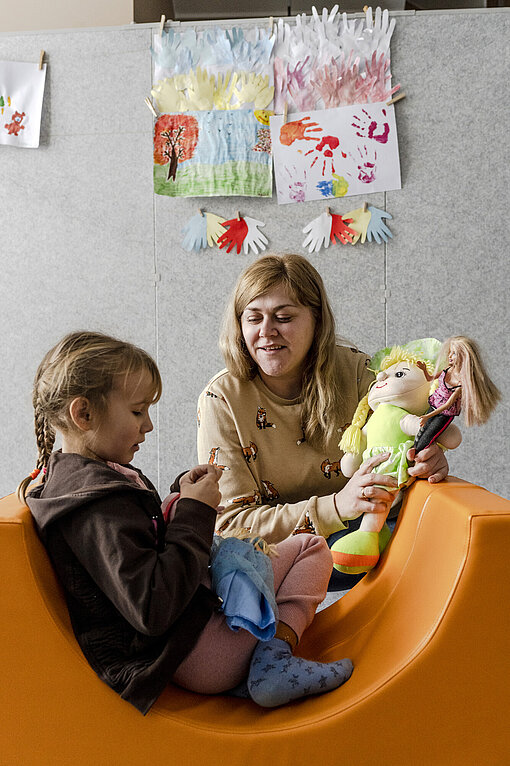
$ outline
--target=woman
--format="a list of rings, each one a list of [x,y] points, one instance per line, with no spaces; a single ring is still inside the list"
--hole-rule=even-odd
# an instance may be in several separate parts
[[[349,481],[341,474],[339,442],[342,430],[350,423],[359,400],[365,395],[374,375],[367,369],[368,357],[355,348],[337,344],[333,314],[320,275],[305,257],[293,254],[281,256],[270,255],[259,258],[241,274],[225,314],[220,343],[227,367],[212,379],[198,400],[198,461],[213,463],[223,469],[220,484],[224,509],[218,521],[218,531],[243,527],[273,543],[300,532],[312,532],[328,538],[364,513],[386,511],[395,498],[393,478],[371,473],[371,469],[387,456],[382,455],[365,462]],[[448,475],[448,463],[438,446],[420,452],[409,474],[436,482]]]

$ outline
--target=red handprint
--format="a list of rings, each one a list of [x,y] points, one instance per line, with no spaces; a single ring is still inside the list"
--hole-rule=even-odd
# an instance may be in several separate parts
[[[281,128],[280,133],[280,141],[282,145],[289,146],[296,140],[310,140],[319,141],[318,137],[306,135],[306,130],[313,132],[321,131],[322,129],[314,122],[305,123],[306,120],[312,119],[308,116],[299,120],[285,123]]]
[[[353,229],[350,228],[345,224],[352,223],[353,218],[343,219],[341,215],[331,214],[332,222],[331,226],[330,239],[333,244],[336,244],[335,237],[337,237],[342,244],[352,243],[353,238],[357,236],[357,232]]]
[[[220,249],[227,247],[227,253],[230,253],[235,245],[237,249],[237,254],[239,254],[244,240],[248,232],[248,226],[243,218],[236,218],[222,222],[222,225],[229,230],[223,234],[218,238],[217,243]]]
[[[305,153],[305,156],[317,152],[317,155],[314,159],[310,167],[313,167],[321,155],[318,153],[323,151],[324,163],[323,162],[322,175],[324,176],[326,168],[327,160],[326,158],[331,159],[331,171],[333,175],[335,172],[335,168],[333,160],[333,151],[339,147],[339,141],[338,137],[332,136],[324,136],[314,149],[312,149]],[[347,155],[341,150],[342,157],[346,159]]]

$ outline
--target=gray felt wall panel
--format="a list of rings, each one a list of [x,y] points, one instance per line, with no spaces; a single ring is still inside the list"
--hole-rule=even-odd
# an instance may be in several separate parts
[[[0,60],[38,61],[40,48],[45,48],[48,65],[40,149],[34,150],[0,147],[2,178],[0,183],[1,237],[0,325],[3,332],[3,363],[0,369],[3,420],[0,495],[12,491],[20,478],[31,470],[35,460],[30,393],[32,379],[43,352],[67,331],[85,327],[113,333],[144,346],[157,357],[166,387],[155,415],[156,430],[137,457],[137,464],[157,482],[163,494],[174,475],[195,462],[196,398],[208,379],[223,366],[216,340],[223,306],[239,272],[256,257],[211,249],[191,254],[181,249],[181,226],[201,207],[229,218],[240,212],[265,221],[270,250],[302,252],[303,226],[324,210],[326,202],[278,206],[276,200],[245,198],[172,199],[152,194],[152,116],[143,103],[151,88],[150,48],[153,25],[133,25],[129,27],[0,35]],[[338,321],[338,332],[370,353],[385,345],[427,335],[471,334],[481,342],[491,371],[502,391],[508,353],[507,328],[508,244],[508,144],[505,120],[510,13],[504,10],[398,14],[392,45],[393,81],[401,82],[408,98],[396,106],[403,190],[369,196],[368,201],[391,212],[394,238],[386,245],[337,246],[308,256],[322,274]],[[452,472],[506,496],[510,489],[502,441],[509,424],[506,396],[495,417],[483,428],[464,429],[464,444],[449,457]],[[341,214],[363,203],[363,197],[329,200],[332,211]]]

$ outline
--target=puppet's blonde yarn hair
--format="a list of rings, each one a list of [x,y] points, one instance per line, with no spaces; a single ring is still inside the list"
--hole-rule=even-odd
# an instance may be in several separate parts
[[[339,444],[340,449],[345,453],[361,454],[362,440],[362,429],[366,422],[371,408],[368,403],[368,394],[360,400],[355,412],[351,424],[345,431]],[[399,346],[394,346],[389,353],[381,361],[378,370],[373,370],[376,374],[381,371],[385,370],[398,363],[405,362],[420,367],[423,371],[428,381],[431,380],[434,366],[430,361],[424,360],[416,354],[410,352]]]
[[[350,453],[357,454],[361,453],[361,430],[367,419],[370,408],[368,402],[368,395],[365,395],[360,401],[355,411],[351,425],[345,431],[339,444],[340,449],[345,453]]]

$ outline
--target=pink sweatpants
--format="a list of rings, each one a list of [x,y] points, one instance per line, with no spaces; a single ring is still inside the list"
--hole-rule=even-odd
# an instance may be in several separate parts
[[[323,537],[306,534],[301,534],[288,538],[277,546],[278,556],[272,557],[276,601],[278,605],[280,620],[291,626],[299,638],[312,621],[317,607],[325,597],[332,568],[331,553]],[[258,640],[244,628],[234,632],[229,628],[223,615],[216,612],[208,622],[195,647],[177,669],[172,681],[183,687],[199,693],[212,694],[220,693],[236,686],[247,677],[252,654]]]

